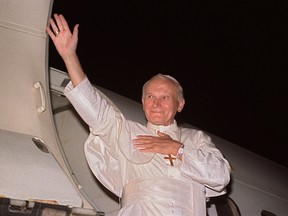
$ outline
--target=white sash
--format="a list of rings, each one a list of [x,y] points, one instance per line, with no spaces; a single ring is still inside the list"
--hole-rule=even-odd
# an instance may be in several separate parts
[[[156,204],[159,203],[163,204],[167,204],[167,206],[173,205],[174,207],[186,209],[189,211],[194,212],[199,209],[205,209],[205,200],[204,187],[201,185],[196,183],[188,182],[190,183],[179,180],[171,178],[150,178],[148,179],[142,179],[133,181],[128,184],[124,186],[122,200],[122,206],[128,206],[134,203],[152,202]],[[202,207],[198,206],[202,204]],[[193,206],[196,204],[197,206]]]

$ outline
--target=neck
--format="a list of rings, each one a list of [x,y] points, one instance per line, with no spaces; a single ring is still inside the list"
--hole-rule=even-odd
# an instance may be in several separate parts
[[[156,125],[150,122],[147,122],[147,128],[155,130],[164,131],[173,131],[177,130],[177,123],[175,119],[174,122],[168,125]]]

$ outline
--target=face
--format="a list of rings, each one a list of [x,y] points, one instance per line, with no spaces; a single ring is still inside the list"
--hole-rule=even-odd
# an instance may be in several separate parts
[[[158,125],[168,125],[172,123],[177,112],[181,112],[184,106],[185,102],[184,98],[179,98],[178,89],[176,85],[170,80],[163,79],[159,78],[156,78],[149,81],[144,90],[142,99],[143,109],[147,120],[153,124]]]

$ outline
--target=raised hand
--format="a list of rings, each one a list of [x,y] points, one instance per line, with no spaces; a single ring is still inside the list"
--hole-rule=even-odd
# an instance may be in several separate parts
[[[73,29],[73,34],[72,34],[66,21],[63,15],[54,14],[55,22],[51,17],[50,21],[51,28],[47,26],[47,32],[54,44],[59,54],[63,59],[67,69],[68,73],[73,85],[74,86],[78,85],[86,76],[82,68],[78,57],[76,52],[78,41],[78,30],[79,24],[76,24]]]
[[[69,56],[77,54],[76,53],[77,46],[78,40],[78,30],[79,24],[76,24],[73,29],[73,34],[72,34],[66,21],[63,15],[54,14],[54,16],[55,22],[52,18],[49,20],[51,27],[47,27],[47,32],[54,44],[58,52],[65,62],[65,58],[69,58]]]

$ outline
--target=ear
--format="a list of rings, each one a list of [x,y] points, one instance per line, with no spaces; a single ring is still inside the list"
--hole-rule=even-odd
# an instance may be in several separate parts
[[[178,109],[176,110],[180,113],[182,110],[185,104],[185,99],[181,99],[179,102]]]

